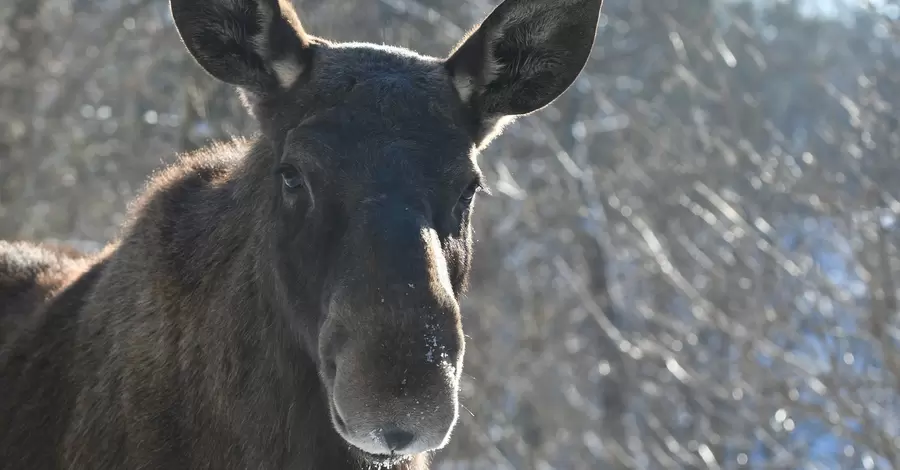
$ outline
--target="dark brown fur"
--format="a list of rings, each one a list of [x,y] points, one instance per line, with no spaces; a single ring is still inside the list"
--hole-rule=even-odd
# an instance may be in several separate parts
[[[37,245],[26,242],[11,242],[0,241],[0,297],[3,301],[0,305],[0,344],[7,344],[6,336],[17,330],[20,325],[29,321],[31,312],[55,295],[81,273],[89,263],[83,254],[68,246],[47,244]]]
[[[538,110],[566,90],[581,70],[592,47],[601,0],[507,0],[447,59],[427,58],[405,50],[362,44],[333,44],[306,34],[286,0],[171,0],[177,27],[190,52],[208,73],[239,88],[263,130],[259,137],[215,145],[185,157],[153,176],[134,205],[120,238],[95,255],[83,255],[67,248],[0,241],[0,470],[227,469],[426,469],[429,452],[444,446],[457,420],[457,390],[464,349],[458,300],[464,291],[471,257],[470,200],[481,183],[475,157],[504,119]]]

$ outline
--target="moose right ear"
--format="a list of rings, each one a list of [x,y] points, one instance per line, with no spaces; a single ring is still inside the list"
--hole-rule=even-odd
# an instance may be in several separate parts
[[[176,28],[187,49],[200,66],[213,77],[257,95],[264,95],[289,88],[309,67],[311,59],[311,44],[289,0],[170,0],[170,7]]]

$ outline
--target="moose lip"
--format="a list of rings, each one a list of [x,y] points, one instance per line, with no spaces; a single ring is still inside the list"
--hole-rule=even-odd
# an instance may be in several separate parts
[[[374,454],[366,451],[356,446],[344,438],[345,443],[347,444],[351,452],[355,454],[364,460],[370,463],[382,466],[392,466],[410,459],[412,455],[400,454]],[[343,435],[347,434],[347,427],[335,404],[332,400],[330,403],[331,412],[339,435]]]
[[[394,456],[382,454],[372,454],[355,447],[351,445],[352,450],[368,463],[384,467],[394,466],[402,462],[409,460],[412,457],[409,455],[394,455]]]

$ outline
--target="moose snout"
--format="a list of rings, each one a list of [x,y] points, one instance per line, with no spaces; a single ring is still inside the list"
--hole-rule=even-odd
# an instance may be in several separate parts
[[[385,335],[355,336],[343,340],[341,346],[333,352],[333,359],[322,358],[332,364],[325,371],[325,383],[331,384],[329,398],[332,420],[338,433],[351,445],[367,453],[377,455],[409,455],[439,449],[445,445],[458,419],[458,393],[462,351],[462,337],[455,327],[442,331],[431,331],[425,324],[417,338],[397,334]]]
[[[334,405],[338,432],[353,446],[367,453],[377,455],[408,455],[435,450],[443,447],[448,440],[457,419],[455,400],[443,396],[444,404],[433,406],[420,402],[418,409],[405,405],[408,409],[404,411],[390,410],[390,403],[367,403],[353,399],[349,399],[340,392],[334,399]],[[429,397],[429,402],[434,402],[437,398]]]
[[[450,272],[440,239],[422,210],[408,210],[415,202],[396,204],[385,200],[361,207],[360,218],[364,221],[348,233],[351,238],[358,235],[365,242],[348,245],[334,269],[336,282],[323,299],[325,318],[319,334],[319,350],[321,369],[335,430],[353,447],[374,455],[411,455],[438,449],[445,445],[457,421],[458,393],[464,346],[460,309],[450,278]]]

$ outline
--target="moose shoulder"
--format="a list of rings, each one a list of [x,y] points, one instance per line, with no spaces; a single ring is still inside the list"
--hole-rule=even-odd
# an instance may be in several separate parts
[[[445,58],[426,57],[405,49],[358,43],[333,43],[307,33],[288,0],[171,0],[171,11],[182,40],[197,63],[213,77],[237,87],[262,130],[254,139],[221,143],[187,156],[150,178],[118,239],[93,256],[22,242],[0,244],[0,470],[227,469],[425,469],[430,453],[446,445],[456,424],[464,342],[458,301],[465,288],[472,252],[470,216],[476,193],[485,187],[475,157],[505,121],[544,108],[570,86],[585,65],[594,41],[602,0],[505,0]]]

